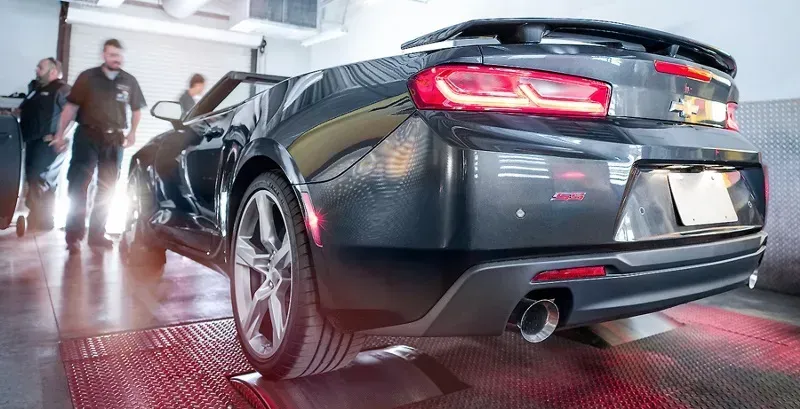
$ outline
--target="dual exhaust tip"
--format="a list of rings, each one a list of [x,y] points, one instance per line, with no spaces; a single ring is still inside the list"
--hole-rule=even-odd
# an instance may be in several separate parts
[[[558,306],[551,300],[537,300],[527,307],[521,316],[517,324],[522,336],[527,342],[534,343],[538,343],[545,340],[553,334],[558,324],[560,316]]]

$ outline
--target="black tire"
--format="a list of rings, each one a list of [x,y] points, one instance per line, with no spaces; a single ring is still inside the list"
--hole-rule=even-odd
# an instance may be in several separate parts
[[[245,207],[251,197],[259,190],[267,190],[277,197],[279,207],[286,221],[289,240],[293,247],[291,288],[286,333],[280,345],[272,356],[263,360],[251,353],[243,340],[241,326],[236,302],[232,301],[237,332],[242,349],[251,365],[263,376],[269,379],[287,379],[303,377],[333,371],[348,365],[361,350],[365,339],[363,335],[342,332],[333,327],[320,312],[315,274],[310,255],[310,245],[300,204],[292,188],[283,176],[277,172],[268,172],[256,178],[247,189],[237,211],[232,237],[231,250],[233,256],[236,237]],[[235,283],[233,259],[229,267],[231,274],[231,299],[235,300]]]
[[[122,234],[121,240],[118,247],[121,261],[128,267],[140,267],[158,270],[166,263],[166,249],[162,246],[152,237],[152,233],[145,224],[148,215],[152,214],[152,207],[150,194],[139,185],[135,172],[130,178],[128,188],[129,194],[134,194],[136,199],[131,201],[131,208],[128,213],[125,230]],[[138,217],[133,217],[134,211]]]

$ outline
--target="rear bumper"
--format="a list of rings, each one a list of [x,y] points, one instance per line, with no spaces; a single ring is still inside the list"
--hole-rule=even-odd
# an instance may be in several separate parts
[[[531,292],[542,290],[555,290],[569,294],[568,309],[562,317],[560,327],[574,327],[633,316],[660,310],[733,289],[744,284],[759,265],[766,247],[766,233],[761,233],[718,242],[671,248],[593,255],[524,260],[478,265],[464,273],[429,312],[420,319],[410,323],[366,331],[371,334],[411,336],[439,336],[494,335],[502,333],[507,321],[516,305]],[[539,271],[592,265],[607,265],[617,272],[601,278],[531,284],[531,278]]]

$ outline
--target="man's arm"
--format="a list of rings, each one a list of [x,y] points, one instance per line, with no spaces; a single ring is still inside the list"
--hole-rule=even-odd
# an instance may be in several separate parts
[[[70,102],[67,102],[62,111],[59,119],[57,131],[49,145],[54,146],[60,151],[66,147],[64,134],[74,120],[79,108],[78,106]]]
[[[131,126],[128,134],[125,139],[123,147],[127,148],[135,144],[136,138],[136,131],[138,127],[139,123],[141,119],[141,110],[132,111],[132,115]]]
[[[141,109],[147,106],[143,93],[137,81],[134,78],[134,85],[131,90],[129,103],[131,108],[132,114],[131,126],[128,134],[125,138],[123,146],[126,148],[132,146],[136,140],[136,133],[141,117]]]
[[[64,106],[59,119],[57,130],[50,145],[55,146],[57,150],[62,151],[66,148],[65,137],[66,131],[74,120],[81,105],[85,104],[89,90],[87,72],[85,71],[79,75],[71,89],[68,89],[69,93],[65,98],[66,103]]]
[[[60,118],[52,124],[48,134],[44,138],[44,142],[49,142],[55,139],[55,135],[57,135],[60,128],[61,116],[68,105],[67,97],[69,94],[71,89],[68,85],[64,84],[57,92],[54,99],[56,111]],[[62,136],[68,128],[71,121],[67,123],[67,127],[63,129]]]

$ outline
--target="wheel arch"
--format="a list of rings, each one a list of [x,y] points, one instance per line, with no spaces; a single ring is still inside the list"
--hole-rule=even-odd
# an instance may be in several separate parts
[[[230,245],[229,241],[232,236],[235,217],[244,195],[249,185],[260,175],[268,171],[279,170],[287,180],[291,184],[301,206],[303,206],[299,192],[304,189],[305,180],[291,156],[285,148],[274,140],[266,138],[260,138],[252,141],[240,151],[234,148],[229,151],[223,173],[229,175],[227,181],[223,180],[220,192],[219,204],[223,204],[219,210],[225,214],[221,216],[222,231],[225,236],[226,254],[224,261],[227,265],[227,253]]]

